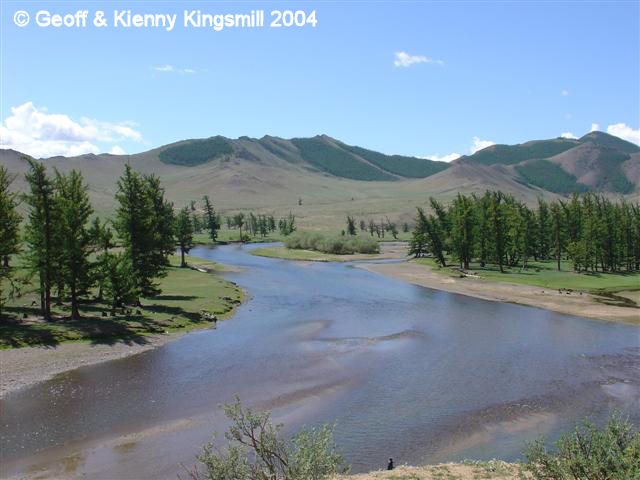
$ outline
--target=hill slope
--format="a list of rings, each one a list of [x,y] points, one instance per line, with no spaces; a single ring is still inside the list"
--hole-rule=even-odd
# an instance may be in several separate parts
[[[134,155],[84,155],[76,157],[53,157],[45,160],[46,164],[63,172],[76,168],[81,171],[90,187],[90,193],[97,212],[104,213],[112,212],[117,179],[127,162],[141,172],[160,176],[170,199],[179,207],[206,194],[215,201],[216,207],[224,211],[247,209],[272,212],[278,215],[292,211],[300,217],[302,224],[323,226],[341,224],[347,212],[360,217],[378,218],[388,216],[401,220],[413,218],[415,206],[425,205],[431,195],[447,201],[458,192],[466,193],[500,189],[532,204],[541,196],[551,198],[577,191],[596,190],[638,198],[640,179],[640,147],[600,132],[593,132],[578,140],[558,139],[535,141],[517,145],[496,145],[449,163],[396,155],[387,155],[360,147],[348,145],[324,135],[308,138],[285,139],[269,136],[258,139],[243,137],[232,139],[217,136],[206,139],[181,141]],[[18,176],[14,188],[21,190],[25,187],[23,177],[28,165],[19,152],[0,149],[0,163]]]

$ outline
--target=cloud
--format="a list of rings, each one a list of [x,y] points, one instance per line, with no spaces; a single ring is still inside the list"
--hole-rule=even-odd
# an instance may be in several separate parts
[[[408,67],[414,64],[425,63],[429,63],[441,65],[445,63],[441,60],[435,59],[421,55],[411,55],[403,51],[395,52],[394,67]]]
[[[482,140],[477,137],[473,137],[473,143],[470,149],[471,154],[473,154],[480,150],[481,150],[490,146],[495,145],[495,142],[488,140]]]
[[[461,155],[457,153],[454,152],[443,156],[439,156],[435,154],[425,157],[424,158],[436,161],[450,162],[457,159],[461,157]]]
[[[125,155],[126,153],[126,151],[121,147],[117,145],[114,145],[109,153],[113,154],[114,155]]]
[[[478,136],[473,136],[472,144],[469,149],[470,154],[474,154],[478,151],[493,145],[495,145],[495,142],[488,140],[481,140]],[[452,152],[452,153],[441,156],[437,154],[430,155],[422,158],[438,161],[450,162],[455,160],[461,157],[462,155],[456,152]]]
[[[561,92],[561,96],[569,96],[569,91],[565,89],[564,88]]]
[[[142,141],[141,133],[135,129],[136,125],[131,122],[112,123],[86,118],[75,121],[65,114],[49,114],[45,108],[38,108],[31,102],[27,102],[21,105],[11,108],[11,113],[0,126],[0,148],[5,149],[10,148],[30,155],[37,158],[46,158],[59,155],[74,156],[89,153],[98,153],[102,150],[96,143],[104,142],[109,143],[123,140]]]
[[[599,129],[599,125],[596,123],[592,123],[590,131],[592,132],[594,131],[598,131]]]
[[[564,132],[559,136],[562,138],[573,139],[577,139],[577,138],[573,133],[569,132]]]
[[[181,68],[177,68],[172,65],[167,64],[167,65],[160,66],[154,67],[154,70],[160,72],[168,73],[189,74],[195,74],[196,70],[190,68],[186,68],[182,69]]]
[[[607,133],[618,137],[630,142],[640,145],[640,128],[635,130],[631,127],[623,123],[619,123],[617,124],[609,125],[607,128]]]

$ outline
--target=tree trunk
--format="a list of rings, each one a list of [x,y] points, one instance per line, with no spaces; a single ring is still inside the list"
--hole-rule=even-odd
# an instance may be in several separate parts
[[[70,291],[71,295],[71,316],[72,320],[78,320],[80,319],[80,315],[78,306],[78,302],[75,285],[71,285]]]
[[[185,252],[184,247],[181,247],[181,267],[186,267],[185,258]]]

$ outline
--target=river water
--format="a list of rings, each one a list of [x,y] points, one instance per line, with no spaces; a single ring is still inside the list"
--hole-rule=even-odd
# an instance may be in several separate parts
[[[416,464],[478,458],[518,459],[526,441],[543,434],[553,438],[586,414],[600,422],[614,408],[630,415],[637,425],[640,415],[640,330],[636,327],[595,321],[522,306],[485,301],[411,285],[344,264],[294,262],[251,256],[247,252],[260,244],[194,248],[192,255],[242,267],[243,272],[224,275],[244,288],[250,297],[234,316],[213,330],[195,332],[153,351],[68,372],[36,386],[9,394],[0,403],[2,476],[123,478],[175,478],[211,436],[224,430],[226,423],[219,406],[238,395],[247,406],[271,409],[276,421],[285,423],[286,434],[304,425],[335,423],[335,439],[355,472],[384,467],[389,456],[398,463]]]

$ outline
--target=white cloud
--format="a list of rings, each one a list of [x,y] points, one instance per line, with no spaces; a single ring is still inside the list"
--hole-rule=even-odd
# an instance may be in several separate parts
[[[490,146],[495,145],[495,142],[488,140],[482,140],[478,137],[473,137],[473,143],[470,149],[471,154],[473,154],[480,150],[481,150]]]
[[[403,51],[398,51],[400,52],[395,52],[394,66],[399,67],[408,67],[414,64],[425,63],[429,63],[441,65],[445,64],[442,60],[434,59],[426,56],[420,55],[411,55]]]
[[[561,96],[567,96],[569,95],[569,91],[565,89],[564,88],[561,92]]]
[[[461,155],[457,153],[454,153],[456,152],[441,156],[437,155],[436,154],[425,157],[424,158],[436,161],[439,161],[450,162],[457,159],[461,157]]]
[[[110,152],[111,154],[116,155],[125,155],[126,153],[126,151],[121,147],[117,145],[113,146]]]
[[[607,133],[618,137],[630,142],[640,145],[640,128],[635,130],[631,127],[623,123],[619,123],[617,124],[609,125],[607,128]]]
[[[189,68],[183,68],[185,69],[175,67],[172,65],[167,64],[167,65],[160,66],[154,67],[154,71],[155,70],[159,72],[169,73],[188,74],[195,74],[196,70]]]
[[[592,123],[590,131],[592,132],[594,131],[598,131],[599,129],[599,125],[596,123]]]
[[[131,122],[112,123],[86,118],[75,121],[65,114],[49,114],[46,109],[34,106],[32,102],[27,102],[11,109],[11,115],[6,118],[0,128],[0,148],[6,149],[11,148],[38,158],[45,158],[59,155],[72,156],[90,153],[98,153],[102,150],[96,143],[103,142],[110,143],[122,140],[142,141],[142,136]]]
[[[573,133],[569,132],[565,132],[560,135],[561,138],[573,139],[577,139],[577,138]]]

